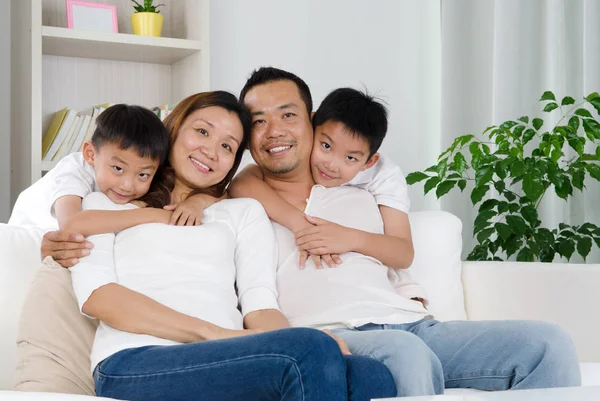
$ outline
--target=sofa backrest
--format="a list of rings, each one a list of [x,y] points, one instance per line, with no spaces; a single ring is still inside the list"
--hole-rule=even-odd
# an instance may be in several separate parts
[[[21,308],[30,282],[41,261],[40,250],[41,238],[44,232],[35,228],[17,227],[1,224],[0,229],[0,354],[0,390],[12,389],[17,350],[16,343],[16,336]]]

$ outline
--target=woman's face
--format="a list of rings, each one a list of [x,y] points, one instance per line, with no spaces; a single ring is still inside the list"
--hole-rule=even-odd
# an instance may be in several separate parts
[[[235,157],[243,138],[243,128],[237,114],[220,107],[215,106],[196,110],[187,117],[181,126],[169,156],[171,165],[175,171],[176,178],[192,189],[199,189],[208,188],[222,181],[234,165]]]

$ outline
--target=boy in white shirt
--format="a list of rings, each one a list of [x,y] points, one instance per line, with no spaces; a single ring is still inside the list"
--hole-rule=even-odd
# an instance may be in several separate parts
[[[232,184],[229,192],[235,197],[249,196],[260,200],[271,219],[294,232],[300,252],[300,268],[304,267],[306,259],[310,255],[317,268],[322,268],[322,260],[330,267],[340,264],[339,253],[354,251],[377,259],[390,268],[390,279],[399,294],[427,305],[426,294],[411,278],[407,270],[413,259],[412,246],[406,248],[411,252],[397,252],[404,247],[397,242],[411,241],[410,226],[406,216],[405,223],[392,225],[386,217],[390,208],[407,215],[410,206],[405,179],[399,167],[390,160],[377,152],[387,132],[387,109],[368,94],[349,88],[341,88],[329,93],[313,116],[314,138],[310,164],[314,182],[325,187],[348,185],[366,189],[375,197],[382,215],[386,234],[376,234],[347,227],[306,215],[285,201],[269,186],[264,183],[261,170],[256,166],[248,166]]]
[[[185,208],[197,210],[200,217],[203,207],[193,208],[189,203],[184,207],[182,203],[174,213],[175,206],[163,208],[143,208],[127,211],[82,211],[82,199],[93,192],[102,192],[114,203],[123,205],[136,201],[148,206],[154,206],[154,199],[146,197],[156,174],[160,174],[161,168],[169,153],[170,139],[167,130],[160,119],[149,110],[140,106],[117,104],[106,109],[96,120],[97,126],[90,141],[84,143],[82,151],[68,155],[41,179],[20,194],[8,224],[21,225],[31,225],[47,230],[59,229],[78,233],[85,237],[96,234],[118,231],[141,223],[159,222],[183,225],[200,225],[200,218],[194,212],[184,212]],[[56,260],[62,264],[69,266],[78,263],[77,258],[68,261]],[[90,251],[84,251],[84,257]]]

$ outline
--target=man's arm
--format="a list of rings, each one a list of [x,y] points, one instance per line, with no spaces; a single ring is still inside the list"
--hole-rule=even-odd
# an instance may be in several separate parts
[[[161,223],[168,224],[173,212],[167,210],[151,208],[138,208],[140,209],[122,210],[86,210],[77,213],[67,220],[61,228],[67,231],[80,233],[86,237],[103,233],[121,231],[141,224],[152,223]]]
[[[263,180],[264,176],[259,167],[255,165],[248,165],[238,174],[229,187],[228,191],[231,197],[236,198],[252,198],[257,200],[262,204],[270,219],[295,232],[310,225],[304,217],[304,213],[289,203],[285,200]]]
[[[42,239],[41,248],[42,260],[49,256],[53,258],[59,264],[66,268],[74,266],[79,263],[79,259],[89,255],[93,246],[92,242],[86,240],[82,234],[64,230],[52,231],[45,234]]]

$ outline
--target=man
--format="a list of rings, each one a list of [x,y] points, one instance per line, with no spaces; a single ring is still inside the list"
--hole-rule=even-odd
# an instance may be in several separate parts
[[[355,255],[334,269],[299,269],[294,239],[289,230],[274,224],[279,244],[278,288],[280,306],[292,325],[334,329],[335,333],[346,341],[352,353],[373,356],[386,364],[393,374],[400,395],[442,394],[444,387],[470,387],[486,390],[520,389],[546,387],[575,386],[580,384],[579,366],[573,344],[567,334],[556,326],[540,322],[510,321],[486,322],[436,322],[419,303],[402,298],[389,287],[385,271],[372,259]],[[299,78],[291,73],[273,68],[261,68],[253,73],[242,90],[240,97],[252,114],[253,128],[250,146],[252,155],[262,172],[262,180],[293,207],[317,217],[334,220],[340,225],[369,227],[369,222],[378,219],[372,213],[378,209],[365,191],[347,186],[330,188],[316,186],[311,174],[309,161],[313,138],[311,121],[312,101],[308,86]],[[400,237],[405,238],[396,252],[413,253],[408,216],[402,211],[391,209],[394,228],[401,227]]]
[[[383,362],[392,372],[400,395],[442,394],[444,388],[461,387],[495,390],[569,386],[580,385],[579,367],[573,344],[568,336],[556,326],[539,322],[436,322],[417,302],[404,299],[387,287],[381,276],[385,270],[378,262],[355,254],[342,255],[343,263],[336,269],[299,269],[294,238],[289,230],[274,224],[280,250],[278,274],[279,300],[282,310],[292,324],[334,329],[335,333],[347,342],[352,353],[371,356]],[[366,228],[375,217],[372,213],[373,205],[364,191],[346,187],[327,188],[315,187],[310,170],[309,160],[313,137],[311,121],[312,101],[308,87],[301,79],[290,73],[272,68],[262,68],[250,77],[240,96],[253,115],[253,131],[250,145],[253,157],[261,169],[265,182],[293,207],[305,211],[308,205],[313,215],[348,224],[358,221]],[[83,238],[68,238],[69,233],[57,232],[45,236],[43,255],[50,255],[68,263],[76,261]],[[410,237],[406,213],[394,210],[394,216]],[[412,254],[412,242],[408,239],[399,251]],[[343,211],[352,211],[351,217]],[[71,240],[68,244],[59,240]]]

